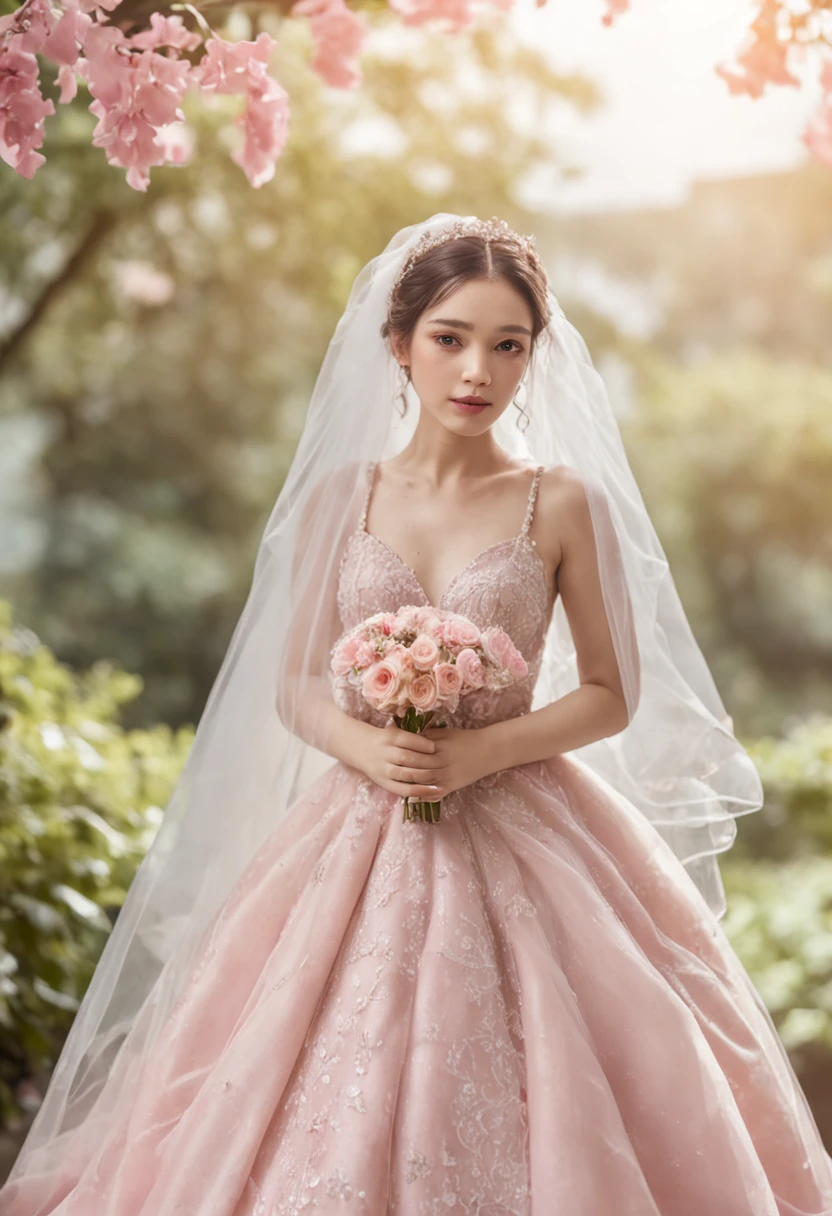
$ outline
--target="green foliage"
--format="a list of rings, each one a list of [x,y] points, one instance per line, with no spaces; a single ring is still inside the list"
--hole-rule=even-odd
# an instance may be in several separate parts
[[[832,857],[814,857],[786,863],[727,861],[721,867],[728,898],[728,909],[722,923],[728,937],[766,1005],[788,1051],[798,1053],[809,1045],[822,1046],[832,1068]]]
[[[832,370],[797,360],[775,360],[766,352],[742,349],[684,364],[653,353],[643,359],[638,408],[626,423],[626,436],[640,486],[663,541],[680,594],[739,730],[752,736],[775,732],[792,713],[832,712],[832,539],[828,524],[832,511]]]
[[[737,843],[721,865],[729,905],[722,925],[766,1004],[786,1047],[798,1055],[809,1047],[823,1050],[823,1066],[832,1072],[832,718],[816,716],[794,724],[782,738],[763,737],[748,746],[763,781],[767,800],[762,810],[739,820]]]
[[[161,822],[163,811],[194,736],[190,728],[123,731],[117,721],[120,707],[138,694],[140,679],[103,661],[77,676],[59,662],[31,631],[13,626],[10,605],[0,600],[0,1120],[18,1114],[13,1091],[21,1077],[37,1075],[53,1065],[131,881]]]
[[[760,814],[752,816],[739,835],[738,844],[743,855],[763,856],[771,860],[810,857],[820,853],[832,856],[832,718],[814,715],[793,725],[782,738],[767,736],[755,741],[749,749],[766,788],[766,803]]]

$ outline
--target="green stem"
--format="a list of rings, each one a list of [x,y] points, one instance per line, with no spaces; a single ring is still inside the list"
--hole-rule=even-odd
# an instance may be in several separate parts
[[[422,800],[408,804],[407,797],[403,796],[403,813],[402,822],[418,820],[424,822],[436,823],[440,821],[441,800],[437,801]],[[401,718],[393,715],[394,720],[399,727],[414,733],[422,733],[432,720],[436,711],[428,711],[421,715],[410,705]],[[447,725],[440,722],[440,726]]]

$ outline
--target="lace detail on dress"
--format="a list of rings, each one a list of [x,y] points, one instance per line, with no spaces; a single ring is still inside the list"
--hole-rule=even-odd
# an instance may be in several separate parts
[[[486,822],[474,834],[462,820],[432,835],[416,830],[391,830],[371,781],[361,777],[351,801],[350,818],[324,849],[332,865],[345,867],[329,886],[349,885],[348,872],[355,875],[358,899],[309,1025],[291,1077],[259,1150],[235,1216],[299,1216],[336,1209],[333,1200],[350,1200],[349,1210],[369,1216],[383,1212],[427,1216],[451,1211],[470,1216],[492,1211],[511,1216],[529,1216],[528,1127],[520,988],[503,910],[521,894],[514,877],[495,883],[488,874],[500,845]],[[441,1118],[424,1117],[425,1069],[432,1078],[431,1106]],[[356,866],[343,846],[344,836],[361,838]],[[318,922],[321,948],[326,949],[327,922]],[[377,1162],[390,1160],[390,1174],[380,1174]]]
[[[252,1171],[245,1199],[254,1216],[292,1216],[348,1206],[355,1213],[396,1212],[425,1216],[448,1212],[529,1216],[528,1122],[521,989],[510,926],[536,914],[516,875],[494,882],[491,872],[506,850],[487,815],[473,828],[459,810],[477,804],[476,787],[494,788],[501,777],[496,772],[444,798],[442,831],[388,831],[379,818],[390,799],[373,797],[373,783],[361,778],[343,832],[330,840],[314,870],[311,888],[325,895],[347,884],[344,868],[373,857],[348,930],[341,943],[291,1081],[258,1157],[271,1178],[267,1194],[260,1191],[259,1167]],[[528,678],[507,689],[473,691],[448,720],[456,726],[476,726],[528,711],[538,673],[551,606],[545,568],[529,535],[542,466],[536,468],[520,533],[481,551],[450,583],[438,606],[462,612],[482,627],[496,623],[508,632],[530,665]],[[338,605],[345,630],[375,612],[429,601],[415,574],[393,550],[366,531],[369,486],[359,525],[350,538],[339,570]],[[367,1159],[375,1151],[394,1160],[390,1193],[375,1192]],[[509,822],[520,823],[529,809],[509,792],[500,800]],[[379,726],[387,722],[349,690],[354,699],[343,708]],[[421,1097],[427,1068],[431,1075],[432,1101],[442,1118],[425,1120]],[[372,1140],[396,1110],[394,1142],[379,1149]],[[388,1090],[382,1080],[394,1059],[403,1061],[396,1085]],[[304,913],[294,907],[287,928]],[[323,943],[327,930],[326,914],[319,927]]]
[[[450,725],[469,729],[529,712],[542,659],[546,633],[554,601],[545,566],[529,536],[542,466],[536,466],[521,530],[516,536],[483,548],[451,581],[436,606],[460,612],[482,628],[496,624],[507,632],[526,660],[530,671],[524,680],[502,690],[476,690],[461,700],[457,711],[448,718]],[[384,542],[365,530],[375,465],[368,466],[368,488],[358,526],[349,538],[341,562],[337,593],[340,618],[345,632],[376,611],[394,611],[406,604],[430,603],[414,571]],[[350,714],[382,727],[388,719],[372,710],[354,690],[348,690],[347,700],[338,703]]]

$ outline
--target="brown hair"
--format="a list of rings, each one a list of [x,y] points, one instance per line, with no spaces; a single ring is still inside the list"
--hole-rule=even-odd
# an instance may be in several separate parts
[[[415,261],[392,295],[387,317],[381,328],[381,337],[386,338],[393,332],[406,337],[414,329],[420,315],[428,308],[440,303],[466,282],[477,279],[505,278],[526,300],[532,313],[532,346],[549,319],[550,312],[547,300],[547,283],[543,273],[522,250],[509,241],[470,234],[447,241],[428,250]]]
[[[392,293],[387,317],[381,327],[381,337],[387,339],[394,335],[404,338],[411,334],[424,311],[440,303],[467,282],[479,279],[505,279],[528,303],[532,316],[531,349],[550,318],[545,274],[524,251],[508,240],[469,234],[443,242],[429,249],[416,260]]]

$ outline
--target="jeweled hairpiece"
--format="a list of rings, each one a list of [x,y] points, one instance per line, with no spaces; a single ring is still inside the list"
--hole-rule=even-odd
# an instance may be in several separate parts
[[[546,272],[540,260],[533,237],[519,234],[509,227],[507,223],[496,216],[487,221],[474,218],[461,220],[435,234],[426,233],[416,245],[408,256],[393,285],[392,291],[395,292],[416,261],[429,250],[451,240],[470,235],[479,236],[486,240],[498,239],[513,246],[524,253],[537,268],[548,284]]]

